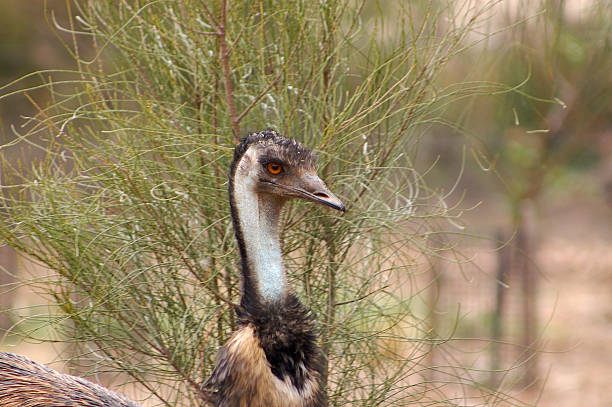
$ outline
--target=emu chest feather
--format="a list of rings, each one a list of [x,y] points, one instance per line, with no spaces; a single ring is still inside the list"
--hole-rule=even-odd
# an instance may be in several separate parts
[[[219,352],[217,365],[210,380],[218,387],[217,407],[297,407],[317,405],[318,382],[312,377],[308,377],[299,390],[292,382],[290,377],[279,378],[274,373],[257,336],[253,325],[247,325],[233,334],[229,341]]]

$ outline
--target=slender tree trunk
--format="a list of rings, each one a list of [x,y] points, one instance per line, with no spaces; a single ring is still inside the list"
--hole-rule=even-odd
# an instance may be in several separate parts
[[[521,343],[524,350],[524,358],[529,360],[525,363],[525,373],[523,378],[523,382],[528,385],[537,379],[537,333],[538,329],[537,304],[537,294],[538,292],[536,270],[534,266],[535,256],[533,229],[533,216],[531,212],[529,202],[524,202],[519,209],[520,212],[519,216],[516,241],[516,246],[517,250],[515,259],[521,280],[523,329]]]
[[[490,377],[490,382],[492,386],[497,386],[499,381],[498,374],[502,365],[502,360],[500,344],[504,334],[504,313],[506,300],[506,296],[512,265],[512,255],[511,246],[505,244],[508,240],[504,232],[500,229],[497,234],[497,244],[503,245],[497,252],[498,257],[497,274],[495,282],[496,301],[493,315],[491,337],[492,339],[490,361],[490,368],[491,372]]]

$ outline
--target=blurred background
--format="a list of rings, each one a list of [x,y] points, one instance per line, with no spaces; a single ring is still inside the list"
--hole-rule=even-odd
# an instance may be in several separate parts
[[[443,124],[429,126],[422,135],[420,158],[423,163],[436,163],[429,175],[429,183],[451,191],[450,201],[466,209],[459,220],[467,235],[457,243],[465,257],[459,262],[439,261],[433,269],[436,283],[431,302],[440,325],[459,316],[455,337],[486,338],[486,349],[479,349],[473,367],[488,371],[491,383],[507,380],[507,375],[522,377],[516,391],[519,398],[543,406],[612,405],[612,314],[612,7],[607,0],[553,0],[541,2],[500,1],[482,29],[494,34],[455,57],[443,76],[437,79],[441,90],[448,83],[462,82],[472,91],[482,85],[487,91],[450,106],[440,114]],[[67,24],[65,0],[42,1],[2,0],[0,16],[0,87],[30,72],[72,67],[72,57],[48,24]],[[27,97],[14,97],[0,102],[1,145],[14,140],[14,131],[44,100],[46,93],[32,89]],[[54,362],[54,345],[23,342],[7,336],[1,349],[25,354],[41,362]],[[10,273],[0,273],[0,284],[9,284],[25,265],[9,247],[0,247],[0,265]],[[0,297],[0,308],[8,309],[38,303],[34,293],[19,289]],[[6,329],[17,322],[0,313],[0,325]],[[2,159],[14,160],[19,151],[0,152]],[[514,366],[510,372],[494,373],[507,364]],[[490,92],[494,83],[500,91]]]

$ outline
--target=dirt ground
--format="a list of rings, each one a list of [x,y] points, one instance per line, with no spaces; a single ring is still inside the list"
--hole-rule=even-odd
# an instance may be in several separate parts
[[[545,280],[539,301],[541,323],[547,325],[545,331],[545,348],[549,353],[541,355],[540,374],[547,377],[539,405],[544,407],[597,406],[612,406],[612,393],[610,389],[612,382],[612,210],[604,202],[594,203],[570,203],[552,210],[543,218],[542,229],[554,232],[542,239],[537,258]]]
[[[606,201],[603,188],[597,180],[580,178],[573,190],[558,191],[544,197],[536,209],[535,234],[537,243],[535,259],[539,277],[537,306],[541,337],[541,352],[538,359],[538,386],[522,394],[519,398],[542,407],[612,406],[612,297],[612,206]],[[483,224],[496,218],[494,212],[474,222]],[[481,262],[488,268],[496,267],[489,254],[488,261]]]
[[[545,291],[540,299],[542,311],[552,311],[553,313],[545,334],[546,348],[550,353],[542,355],[540,364],[541,374],[548,375],[541,400],[540,406],[612,406],[612,394],[609,390],[612,380],[612,248],[611,242],[591,241],[573,241],[557,238],[545,244],[538,258],[543,262],[551,287]]]

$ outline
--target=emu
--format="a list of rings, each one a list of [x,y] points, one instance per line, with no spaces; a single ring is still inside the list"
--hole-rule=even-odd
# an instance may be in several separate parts
[[[322,204],[343,212],[346,208],[318,176],[314,153],[294,140],[285,137],[274,131],[269,130],[249,134],[235,148],[229,179],[229,199],[232,219],[241,259],[241,299],[236,311],[240,327],[219,351],[215,368],[203,387],[212,393],[211,402],[218,407],[319,407],[328,405],[322,381],[324,357],[318,345],[314,318],[289,287],[282,262],[279,225],[282,208],[287,199],[298,198]],[[139,407],[135,402],[82,378],[62,374],[21,356],[8,353],[0,353],[0,405],[7,407]]]

